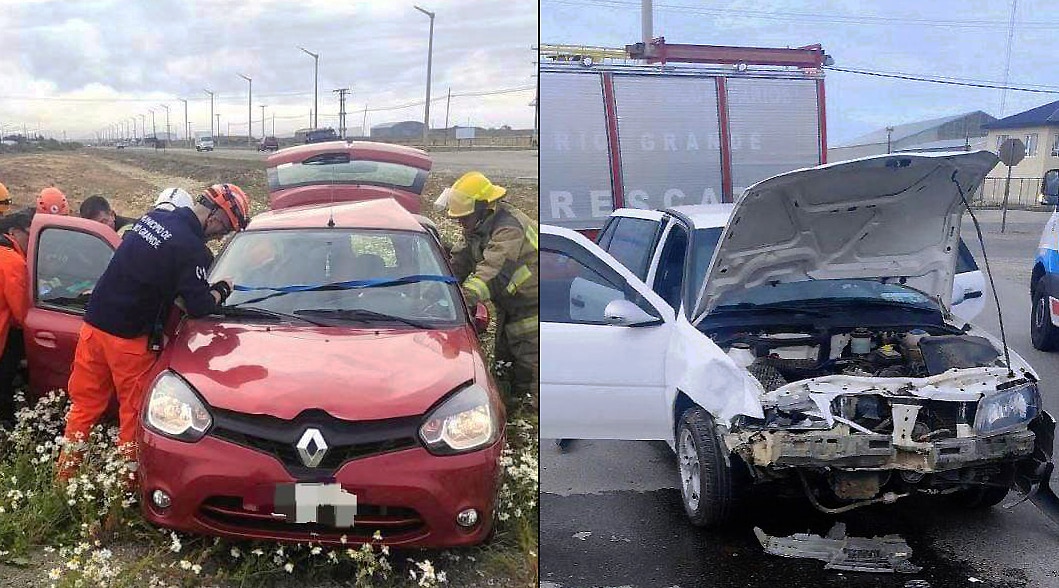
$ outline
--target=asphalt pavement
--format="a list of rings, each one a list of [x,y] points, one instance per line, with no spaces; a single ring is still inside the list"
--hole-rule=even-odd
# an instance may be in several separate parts
[[[573,441],[567,452],[559,454],[551,440],[541,441],[541,588],[623,587],[656,588],[783,586],[787,588],[844,587],[946,588],[950,587],[1041,588],[1059,586],[1059,526],[1053,525],[1028,501],[1008,509],[998,507],[985,511],[965,511],[936,500],[915,498],[856,510],[834,517],[819,514],[800,495],[756,497],[741,522],[726,532],[710,532],[692,527],[686,520],[681,503],[674,455],[665,443],[605,441]],[[1001,235],[999,211],[978,212],[1001,306],[1009,346],[1038,370],[1046,409],[1059,416],[1059,355],[1034,351],[1029,338],[1030,306],[1028,279],[1040,232],[1048,217],[1048,213],[1012,211]],[[777,537],[803,531],[825,535],[835,521],[845,521],[849,536],[868,537],[894,533],[904,538],[913,550],[912,562],[924,569],[916,574],[877,574],[828,571],[821,561],[783,558],[765,554],[753,534],[754,525]],[[999,336],[999,323],[990,291],[985,309],[974,323]],[[969,216],[962,233],[984,270],[984,263]]]

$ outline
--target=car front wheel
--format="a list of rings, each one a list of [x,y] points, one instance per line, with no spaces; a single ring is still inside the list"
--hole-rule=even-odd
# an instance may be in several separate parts
[[[686,513],[694,526],[717,527],[730,521],[738,510],[740,496],[743,485],[725,457],[725,451],[716,435],[714,421],[703,408],[696,407],[686,410],[681,418],[677,435],[677,454],[681,485],[681,494]]]
[[[1039,287],[1034,292],[1030,327],[1031,341],[1035,348],[1042,351],[1050,351],[1055,349],[1059,343],[1059,330],[1052,324],[1049,306],[1049,297],[1045,289]]]

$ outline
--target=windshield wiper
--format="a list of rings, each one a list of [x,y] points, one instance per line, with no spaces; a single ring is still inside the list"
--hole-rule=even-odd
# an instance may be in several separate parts
[[[232,305],[227,306],[220,306],[218,314],[228,317],[260,317],[265,316],[280,319],[291,319],[312,324],[318,326],[330,326],[328,324],[308,319],[297,315],[284,313],[258,307]]]
[[[349,320],[357,320],[367,322],[383,322],[392,321],[401,323],[421,329],[433,329],[431,325],[415,320],[365,309],[341,309],[334,308],[330,309],[307,309],[295,310],[294,314],[300,316],[307,314],[317,316],[331,317]]]
[[[712,312],[748,311],[783,312],[787,312],[803,314],[814,316],[829,316],[829,313],[822,312],[808,309],[798,306],[778,304],[759,304],[744,302],[736,304],[718,306]]]
[[[880,298],[846,297],[841,298],[834,298],[820,299],[816,301],[807,301],[807,303],[817,305],[827,305],[835,303],[896,307],[904,309],[909,309],[930,312],[940,312],[940,309],[922,304],[897,300],[888,300]]]

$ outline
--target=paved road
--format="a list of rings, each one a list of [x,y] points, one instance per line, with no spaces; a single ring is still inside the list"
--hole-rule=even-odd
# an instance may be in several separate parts
[[[433,171],[448,174],[458,174],[475,168],[487,175],[491,174],[511,179],[521,178],[534,181],[538,178],[538,152],[534,150],[495,150],[476,149],[461,151],[440,151],[431,153],[434,163]],[[166,152],[186,155],[193,154],[198,156],[245,160],[262,160],[266,155],[256,151],[232,149],[220,149],[212,152],[198,153],[194,149],[170,148]],[[136,151],[154,152],[153,149],[135,148]]]
[[[913,561],[925,569],[916,575],[878,575],[824,571],[822,562],[765,556],[750,529],[755,525],[776,536],[799,532],[826,533],[835,519],[818,514],[800,498],[770,497],[756,501],[745,522],[733,530],[721,533],[698,530],[686,523],[681,505],[674,456],[664,443],[597,441],[574,442],[568,453],[558,454],[550,440],[543,440],[541,462],[541,588],[569,588],[614,586],[644,588],[709,587],[904,587],[910,579],[923,579],[933,588],[960,587],[1033,588],[1059,586],[1059,528],[1046,521],[1030,502],[1008,509],[995,508],[984,513],[969,513],[933,501],[919,500],[853,511],[837,518],[847,523],[849,535],[868,536],[896,533],[904,537],[913,549]],[[1031,347],[1028,334],[1030,306],[1026,283],[1037,240],[1048,214],[1019,212],[1009,215],[1006,235],[999,235],[999,214],[993,210],[980,213],[1010,346],[1039,370],[1046,408],[1059,415],[1059,355],[1038,352]],[[991,301],[976,323],[999,334],[995,306]],[[962,233],[969,244],[975,239],[969,220]],[[980,252],[972,248],[981,264]]]

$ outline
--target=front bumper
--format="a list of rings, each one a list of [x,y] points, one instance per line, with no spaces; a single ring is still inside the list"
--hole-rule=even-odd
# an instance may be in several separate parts
[[[440,548],[481,543],[491,530],[500,473],[499,460],[504,443],[503,437],[490,447],[473,453],[451,456],[435,456],[419,447],[348,461],[331,475],[311,480],[293,478],[278,460],[267,454],[209,436],[191,444],[166,438],[141,427],[139,446],[140,499],[145,518],[152,524],[181,531],[243,539],[306,541],[331,544],[371,542],[375,531],[382,533],[381,545]],[[288,523],[273,515],[275,485],[308,481],[338,482],[345,491],[357,495],[357,513],[353,527],[338,528],[312,523]],[[471,507],[479,511],[479,522],[468,530],[456,524],[456,514]],[[149,497],[158,488],[172,497],[172,504],[163,510],[153,505]]]
[[[900,470],[929,473],[1026,458],[1034,452],[1035,434],[1027,429],[1022,430],[986,437],[953,438],[915,444],[915,447],[897,447],[889,434],[841,433],[833,430],[796,432],[790,431],[763,431],[746,434],[728,435],[728,445],[749,464],[761,467],[828,467],[849,469]]]

